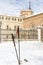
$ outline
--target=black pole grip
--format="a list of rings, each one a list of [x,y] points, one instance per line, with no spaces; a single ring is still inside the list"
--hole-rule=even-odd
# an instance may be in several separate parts
[[[15,45],[15,39],[14,41],[15,38],[13,34],[11,34],[12,36],[12,40],[14,43],[14,47]]]

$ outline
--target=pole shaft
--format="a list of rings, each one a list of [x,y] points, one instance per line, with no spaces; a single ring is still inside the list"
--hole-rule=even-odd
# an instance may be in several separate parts
[[[13,34],[10,35],[12,35],[12,39],[14,46],[16,54],[17,60],[18,60],[18,64],[19,64],[19,60],[17,50],[15,42],[14,38],[15,40],[15,38]]]
[[[18,44],[19,56],[19,65],[20,65],[20,40],[18,38]]]
[[[19,65],[19,60],[17,50],[15,45],[15,47],[16,57],[17,57],[18,63]]]
[[[19,31],[20,33],[19,29],[19,25],[18,28],[18,45],[19,57],[19,65],[20,65],[20,39],[19,41],[20,37]]]

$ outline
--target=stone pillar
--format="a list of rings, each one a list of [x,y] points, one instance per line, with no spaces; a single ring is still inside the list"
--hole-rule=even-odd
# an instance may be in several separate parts
[[[38,40],[41,41],[41,28],[36,29],[38,30]]]
[[[1,28],[2,22],[0,22],[0,44],[1,42]]]

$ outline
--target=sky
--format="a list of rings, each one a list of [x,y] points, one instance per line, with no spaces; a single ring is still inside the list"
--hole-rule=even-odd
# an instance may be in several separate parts
[[[0,0],[0,14],[13,15],[17,16],[20,15],[20,11],[24,9],[24,10],[29,9],[29,1],[31,2],[31,9],[32,9],[34,13],[38,13],[43,12],[43,0],[4,0]]]

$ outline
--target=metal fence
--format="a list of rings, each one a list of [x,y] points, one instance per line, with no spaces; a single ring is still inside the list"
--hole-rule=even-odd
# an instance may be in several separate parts
[[[41,41],[43,41],[43,27],[41,30]]]
[[[29,30],[20,30],[20,40],[25,39],[23,40],[28,39],[28,40],[32,39],[35,40],[33,39],[38,39],[38,33],[37,29],[31,29]],[[11,41],[12,40],[11,33],[13,33],[15,37],[15,39],[19,38],[17,36],[16,30],[12,29],[1,29],[0,32],[0,41]]]

